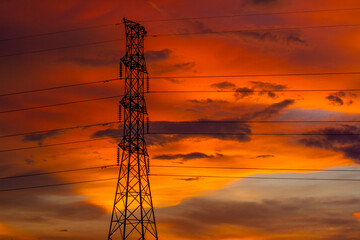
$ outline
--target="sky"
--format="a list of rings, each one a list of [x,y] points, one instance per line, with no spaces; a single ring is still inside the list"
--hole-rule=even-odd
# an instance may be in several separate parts
[[[150,122],[150,132],[167,132],[173,135],[146,135],[152,174],[189,176],[150,176],[152,194],[159,239],[176,240],[296,240],[303,239],[352,240],[360,237],[360,206],[359,181],[339,181],[339,179],[359,179],[360,147],[360,112],[360,74],[277,76],[270,75],[301,73],[358,72],[360,68],[360,6],[357,0],[323,0],[307,1],[285,0],[134,0],[130,1],[68,0],[0,0],[0,203],[0,240],[93,240],[107,238],[116,185],[115,180],[11,191],[2,190],[104,179],[117,177],[119,169],[112,167],[60,173],[56,171],[116,164],[116,146],[122,131],[118,124],[101,124],[117,121],[119,97],[85,102],[17,111],[13,110],[105,97],[123,95],[123,81],[105,81],[119,76],[119,60],[125,53],[125,33],[122,17],[141,23],[146,28],[145,57],[150,79],[150,91],[208,91],[212,92],[148,93],[146,99]],[[88,82],[103,81],[95,84],[4,96],[3,94]],[[4,178],[10,176],[33,174],[44,172],[54,172],[50,174],[16,178]],[[232,75],[269,75],[265,76],[228,77]],[[75,141],[81,142],[63,145],[46,146]],[[288,123],[263,121],[303,121]],[[200,78],[186,78],[186,76],[209,76]],[[4,137],[18,133],[29,133],[24,135]],[[230,178],[208,177],[203,176],[224,176]],[[230,135],[215,133],[240,133]],[[317,178],[334,180],[313,180]],[[54,130],[40,133],[31,132]]]

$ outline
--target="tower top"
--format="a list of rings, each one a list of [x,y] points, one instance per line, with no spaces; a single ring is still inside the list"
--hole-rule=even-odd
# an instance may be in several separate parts
[[[141,25],[137,22],[135,22],[125,18],[123,18],[123,23],[125,24],[125,28],[127,26],[131,26],[132,28],[136,28],[138,32],[142,32],[142,34],[146,35],[147,33],[144,26]]]

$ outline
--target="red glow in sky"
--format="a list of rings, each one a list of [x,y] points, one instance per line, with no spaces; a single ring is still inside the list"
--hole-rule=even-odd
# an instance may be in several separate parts
[[[118,62],[125,52],[123,17],[139,22],[146,28],[145,51],[151,91],[205,91],[209,92],[149,93],[146,97],[152,132],[182,132],[203,134],[148,135],[147,140],[153,174],[188,175],[190,177],[150,177],[159,237],[164,240],[240,240],[317,239],[338,240],[359,239],[359,181],[284,180],[279,178],[359,179],[360,148],[359,105],[360,74],[285,75],[291,73],[354,73],[360,70],[360,4],[354,0],[335,1],[331,0],[302,1],[288,0],[157,0],[147,1],[51,0],[0,1],[0,94],[118,78]],[[116,164],[116,139],[110,136],[120,133],[117,123],[38,133],[33,132],[117,121],[118,98],[114,98],[4,113],[11,110],[120,95],[124,88],[122,80],[0,97],[0,177]],[[84,181],[117,177],[118,168],[106,168],[0,180],[0,239],[27,240],[81,240],[106,239],[115,189],[115,180],[53,187],[1,192],[6,189]],[[46,147],[58,143],[93,140],[97,137],[110,137],[103,140]],[[212,132],[239,133],[243,135],[211,135]],[[248,177],[235,179],[200,177],[209,176]],[[229,77],[232,75],[268,75],[254,77]],[[4,137],[15,133],[30,133],[24,135]],[[184,76],[209,76],[200,78],[184,78]],[[185,167],[205,167],[226,167],[231,169]],[[216,122],[198,123],[205,120]]]

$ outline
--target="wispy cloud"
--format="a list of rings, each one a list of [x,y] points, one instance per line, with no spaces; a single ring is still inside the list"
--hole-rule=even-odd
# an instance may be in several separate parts
[[[324,128],[309,132],[313,134],[320,134],[317,136],[308,136],[303,138],[299,140],[299,143],[309,147],[313,147],[331,150],[343,153],[345,156],[354,160],[358,163],[360,163],[360,128],[356,126],[348,125],[344,125],[336,127],[330,127]]]
[[[222,157],[223,155],[218,153],[215,155],[208,155],[204,153],[200,152],[191,152],[193,153],[181,154],[170,154],[156,155],[153,157],[154,159],[165,160],[169,160],[180,159],[183,161],[185,161],[197,159],[208,159],[216,157]]]
[[[357,94],[349,92],[338,91],[338,92],[333,93],[329,94],[326,98],[331,104],[341,106],[345,104],[349,105],[353,104],[353,99],[357,98]]]
[[[268,119],[278,114],[283,110],[296,102],[292,99],[286,99],[286,100],[276,103],[270,105],[261,110],[257,111],[253,113],[249,114],[251,120],[252,119]]]
[[[221,89],[235,88],[233,87],[237,86],[233,83],[228,81],[222,81],[224,82],[220,82],[212,84],[211,83],[211,87]]]
[[[42,145],[45,140],[47,139],[54,138],[62,133],[61,131],[53,130],[55,131],[51,131],[43,133],[39,133],[35,134],[25,135],[22,140],[24,142],[36,142],[39,144],[37,145]]]

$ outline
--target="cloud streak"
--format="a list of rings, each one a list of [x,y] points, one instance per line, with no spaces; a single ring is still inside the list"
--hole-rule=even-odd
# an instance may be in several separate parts
[[[318,136],[311,136],[305,137],[299,140],[299,143],[308,147],[313,147],[325,149],[343,153],[345,157],[352,159],[357,163],[360,163],[360,129],[359,127],[350,125],[344,125],[336,127],[329,127],[309,132],[309,133],[314,134],[322,134]],[[359,134],[359,135],[351,135],[353,134]]]
[[[279,96],[275,92],[275,91],[279,91],[287,89],[287,85],[273,83],[257,81],[251,81],[250,83],[251,87],[241,87],[234,90],[236,91],[234,95],[236,99],[241,99],[255,95],[261,96],[265,95],[270,98],[274,99],[275,98]]]
[[[347,92],[339,91],[338,92],[332,93],[327,96],[326,99],[333,105],[341,106],[345,104],[349,105],[353,104],[353,100],[351,99],[357,98],[357,94]]]
[[[250,125],[243,123],[228,124],[221,121],[214,121],[202,123],[202,122],[207,120],[198,120],[200,121],[188,122],[174,122],[160,121],[151,123],[150,128],[150,134],[146,136],[146,140],[149,145],[162,145],[166,143],[174,142],[189,138],[198,137],[207,137],[224,140],[233,140],[241,142],[250,141],[250,137],[247,135],[251,134],[251,130]],[[119,141],[119,136],[123,136],[122,130],[109,128],[110,129],[101,130],[96,132],[91,135],[92,138],[105,137],[111,137]],[[227,135],[222,133],[238,133],[244,135]]]
[[[226,81],[222,81],[224,82],[220,82],[212,84],[211,83],[211,87],[215,88],[222,89],[234,88],[236,85],[234,83]]]
[[[162,61],[167,60],[172,52],[170,49],[162,49],[164,50],[153,51],[149,51],[145,52],[145,57],[146,61],[153,62]]]
[[[185,161],[197,159],[208,159],[216,157],[221,157],[224,155],[220,154],[212,155],[208,155],[204,153],[198,152],[191,152],[193,153],[183,154],[170,154],[156,155],[152,158],[162,160],[167,160],[182,159],[182,161]]]
[[[305,40],[301,38],[299,33],[294,31],[290,32],[277,32],[265,31],[261,32],[257,31],[242,31],[240,32],[236,32],[235,34],[239,37],[245,40],[253,40],[263,42],[270,42],[278,44],[294,45],[295,44],[300,45],[304,45],[308,42]]]
[[[272,105],[266,107],[262,110],[258,111],[255,112],[250,114],[250,119],[268,119],[280,113],[281,111],[295,103],[295,100],[291,99],[287,99],[285,100],[277,103],[271,104]]]
[[[55,131],[51,131],[43,133],[39,133],[35,134],[25,135],[22,140],[24,142],[37,142],[40,147],[46,139],[54,138],[60,134],[61,134],[61,131],[53,130]]]

